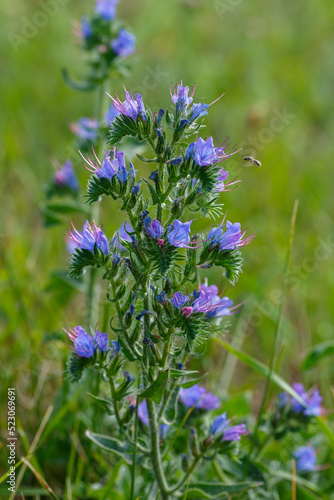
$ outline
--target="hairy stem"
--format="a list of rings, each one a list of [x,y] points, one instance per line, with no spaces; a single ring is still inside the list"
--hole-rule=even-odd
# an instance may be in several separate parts
[[[154,404],[150,398],[146,400],[147,405],[147,409],[149,418],[149,426],[151,445],[151,458],[154,475],[160,489],[161,496],[162,500],[169,500],[168,487],[162,466],[160,450],[160,440],[159,431]]]

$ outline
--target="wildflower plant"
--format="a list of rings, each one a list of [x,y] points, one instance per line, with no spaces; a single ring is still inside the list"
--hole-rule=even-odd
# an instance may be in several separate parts
[[[135,37],[116,17],[118,0],[97,0],[94,11],[90,17],[83,17],[77,31],[88,60],[88,73],[84,80],[75,83],[64,71],[66,83],[79,90],[97,90],[97,114],[92,117],[82,117],[71,125],[87,177],[87,188],[82,197],[72,160],[57,165],[57,170],[46,189],[47,198],[68,197],[73,203],[47,203],[42,209],[48,225],[60,221],[60,214],[74,212],[85,216],[80,225],[72,222],[65,239],[70,253],[69,276],[72,282],[84,279],[87,285],[87,316],[85,325],[63,324],[64,339],[70,351],[66,375],[73,382],[89,381],[87,403],[100,408],[105,415],[97,428],[106,427],[103,434],[97,433],[94,420],[85,435],[104,452],[109,452],[114,459],[126,464],[128,469],[117,483],[119,497],[128,499],[223,498],[277,499],[271,488],[278,477],[260,459],[269,442],[277,443],[288,436],[304,435],[323,413],[322,400],[317,389],[306,390],[302,384],[294,384],[288,393],[280,394],[274,409],[263,415],[261,409],[254,432],[251,415],[236,416],[225,408],[225,401],[206,387],[205,376],[192,369],[191,360],[204,352],[210,337],[218,337],[228,327],[230,316],[240,313],[242,304],[236,303],[206,277],[207,269],[212,268],[233,286],[241,274],[243,247],[252,242],[256,233],[244,230],[245,221],[235,222],[223,207],[229,192],[240,181],[229,174],[228,160],[239,151],[226,137],[207,137],[204,132],[204,120],[209,117],[211,104],[197,100],[195,91],[181,82],[171,89],[169,109],[151,109],[139,93],[127,86],[121,95],[109,93],[108,110],[103,109],[103,99],[110,75],[125,76],[128,66],[127,59],[135,50]],[[300,438],[291,444],[290,459],[296,459],[298,473],[307,474],[320,469],[314,449]],[[124,221],[114,235],[105,231],[98,208],[102,198],[109,208],[108,215],[120,211]],[[103,328],[94,307],[100,299],[96,285],[98,281],[105,285]],[[194,221],[206,217],[212,228],[199,233],[194,231]],[[109,477],[94,486],[96,498],[105,498]],[[82,498],[79,486],[73,495]],[[134,149],[129,159],[129,144]]]

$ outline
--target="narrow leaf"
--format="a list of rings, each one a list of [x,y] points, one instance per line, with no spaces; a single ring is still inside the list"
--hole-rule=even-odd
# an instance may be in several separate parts
[[[195,379],[190,380],[183,383],[179,384],[181,387],[186,389],[191,387],[195,385],[204,379],[208,374],[209,373],[206,373],[201,376]]]
[[[313,367],[320,361],[324,358],[330,355],[334,354],[334,341],[327,341],[313,346],[304,360],[301,366],[302,370],[307,370]]]
[[[153,399],[154,402],[158,404],[161,402],[163,391],[167,383],[168,377],[168,370],[161,372],[155,381],[144,391],[140,394],[138,396],[139,398],[146,399]]]

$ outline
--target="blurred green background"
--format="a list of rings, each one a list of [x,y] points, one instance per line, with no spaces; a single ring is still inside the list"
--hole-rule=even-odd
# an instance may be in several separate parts
[[[118,8],[118,16],[126,21],[137,37],[137,52],[132,73],[125,81],[114,80],[109,91],[120,90],[123,84],[141,93],[149,107],[166,107],[170,105],[169,86],[181,80],[188,85],[196,84],[196,98],[205,98],[209,104],[225,91],[225,96],[209,109],[204,135],[213,135],[217,147],[229,134],[232,142],[243,147],[244,151],[223,164],[233,178],[238,175],[242,181],[234,191],[220,195],[231,221],[239,221],[252,232],[258,230],[254,243],[244,249],[244,272],[230,295],[237,302],[248,300],[243,314],[233,318],[231,333],[242,329],[245,351],[268,363],[277,313],[277,292],[281,284],[292,209],[295,199],[300,199],[282,332],[286,346],[281,372],[289,382],[303,380],[308,387],[317,382],[328,409],[333,406],[333,357],[323,360],[315,369],[302,373],[299,366],[312,344],[333,339],[334,289],[333,175],[334,85],[334,3],[329,0],[310,1],[254,0],[186,1],[122,0]],[[41,1],[2,0],[0,8],[1,132],[0,164],[1,172],[1,292],[0,311],[1,339],[1,400],[5,402],[7,385],[16,386],[19,396],[18,418],[26,421],[27,432],[35,433],[48,405],[53,403],[62,380],[68,349],[62,341],[48,339],[64,325],[81,323],[85,317],[85,296],[80,292],[72,294],[70,287],[58,294],[50,274],[67,267],[68,260],[63,237],[69,223],[45,229],[39,207],[43,199],[43,187],[53,173],[52,159],[74,158],[76,170],[84,189],[88,177],[78,155],[73,152],[73,137],[68,123],[94,114],[96,96],[92,93],[75,92],[65,87],[60,70],[66,66],[77,77],[86,73],[78,41],[72,32],[73,22],[93,9],[94,1],[55,1],[60,11],[49,17],[45,26],[27,31],[41,9]],[[263,388],[263,380],[238,363],[232,383],[233,391],[252,390],[254,411]],[[209,384],[224,390],[221,374],[224,351],[212,345],[201,362],[203,368],[211,366]],[[121,216],[112,205],[104,203],[101,218],[108,235],[112,235],[121,222]],[[249,167],[243,160],[243,153],[251,154],[261,161],[262,168]],[[213,271],[208,274],[210,281],[225,286],[222,276]],[[213,226],[213,220],[197,221],[193,229]],[[216,367],[212,371],[212,355]]]

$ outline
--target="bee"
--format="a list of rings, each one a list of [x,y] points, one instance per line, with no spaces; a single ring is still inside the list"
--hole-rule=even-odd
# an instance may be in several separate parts
[[[261,163],[259,160],[255,159],[254,158],[249,156],[246,156],[245,155],[244,160],[249,162],[254,165],[258,167],[261,167],[262,164]]]

